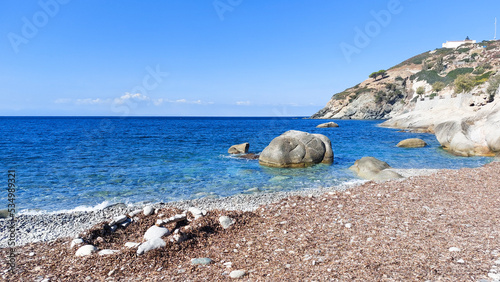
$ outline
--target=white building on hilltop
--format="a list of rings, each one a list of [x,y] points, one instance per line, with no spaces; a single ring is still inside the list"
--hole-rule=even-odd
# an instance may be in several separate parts
[[[464,44],[472,43],[476,43],[476,40],[470,40],[468,36],[465,40],[461,41],[446,41],[446,43],[443,43],[442,46],[444,48],[456,48]]]

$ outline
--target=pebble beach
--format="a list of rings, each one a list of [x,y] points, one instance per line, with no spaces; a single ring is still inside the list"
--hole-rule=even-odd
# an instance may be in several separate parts
[[[2,279],[12,281],[224,281],[234,279],[249,281],[275,281],[279,279],[300,281],[498,281],[500,277],[500,191],[500,163],[495,162],[479,168],[452,170],[395,170],[408,179],[378,183],[369,181],[356,185],[289,192],[242,195],[218,199],[204,199],[171,203],[157,203],[151,206],[155,212],[146,216],[140,207],[130,207],[119,204],[98,211],[37,215],[23,215],[18,218],[16,266],[12,274],[4,260],[0,263]],[[145,242],[144,235],[156,224],[169,231],[160,238],[162,247],[139,254],[137,247]],[[106,232],[106,226],[115,218],[123,214],[129,223],[111,232]],[[90,246],[95,250],[84,256],[75,256],[81,246],[73,242],[77,236],[79,244]],[[6,247],[6,220],[1,220],[1,246]],[[207,212],[197,216],[187,211],[194,207]],[[2,248],[2,257],[7,257],[9,249]],[[182,221],[165,221],[180,215]],[[227,227],[221,218],[226,218],[231,223]],[[133,248],[126,247],[126,243],[134,243]]]

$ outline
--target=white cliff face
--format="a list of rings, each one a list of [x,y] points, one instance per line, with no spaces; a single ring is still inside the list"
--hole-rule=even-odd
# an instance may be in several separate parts
[[[382,126],[396,128],[414,130],[418,130],[426,132],[435,133],[438,140],[443,147],[456,155],[465,156],[493,156],[500,153],[500,97],[498,93],[494,102],[479,106],[475,106],[481,98],[477,96],[465,95],[457,97],[441,103],[437,102],[433,107],[426,105],[417,106],[415,110],[395,117],[383,123]]]

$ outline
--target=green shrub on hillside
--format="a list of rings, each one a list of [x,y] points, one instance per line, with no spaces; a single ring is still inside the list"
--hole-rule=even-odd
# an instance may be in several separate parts
[[[445,86],[445,85],[442,81],[438,81],[433,84],[432,85],[432,90],[436,92],[440,92]]]
[[[458,52],[462,54],[462,53],[469,52],[471,48],[460,48],[456,51]]]
[[[483,66],[480,66],[476,67],[472,73],[475,74],[483,74],[484,72],[485,71]]]
[[[489,95],[489,100],[487,101],[491,102],[493,101],[497,91],[500,85],[500,74],[498,74],[494,76],[489,80],[489,85],[486,91]]]
[[[476,81],[475,79],[471,74],[467,73],[468,74],[462,74],[458,75],[454,82],[455,89],[455,93],[469,92],[475,85]]]
[[[422,86],[421,86],[417,88],[416,93],[420,96],[422,96],[425,92],[425,88]]]

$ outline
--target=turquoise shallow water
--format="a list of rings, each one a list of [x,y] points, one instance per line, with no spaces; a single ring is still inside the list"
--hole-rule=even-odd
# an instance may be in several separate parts
[[[121,202],[132,203],[144,201],[163,202],[206,197],[220,197],[243,193],[280,191],[339,185],[357,179],[348,169],[356,160],[364,156],[372,156],[385,161],[395,168],[448,168],[477,167],[492,160],[488,158],[478,157],[466,158],[453,156],[442,150],[434,135],[406,133],[391,129],[377,127],[380,121],[338,120],[339,128],[320,129],[315,126],[326,121],[297,118],[219,118],[153,117],[135,118],[63,117],[1,117],[0,122],[0,147],[1,153],[0,166],[5,175],[5,184],[7,170],[16,169],[19,189],[16,194],[17,210],[32,210],[53,211],[74,208],[80,206],[94,206],[104,202]],[[280,169],[261,167],[256,160],[239,159],[229,156],[227,150],[231,145],[246,142],[250,142],[250,152],[259,153],[275,137],[290,129],[324,134],[331,139],[335,157],[334,165],[321,165],[300,169]],[[422,138],[428,143],[428,147],[417,149],[405,149],[394,147],[400,140],[413,137]],[[1,193],[0,200],[7,207],[7,193]]]

